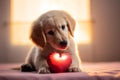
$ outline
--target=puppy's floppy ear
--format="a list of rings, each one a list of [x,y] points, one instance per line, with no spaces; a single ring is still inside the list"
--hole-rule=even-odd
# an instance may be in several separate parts
[[[65,20],[66,18],[68,28],[71,35],[74,37],[74,32],[76,24],[75,20],[71,17],[71,15],[65,12],[64,11]]]
[[[32,26],[31,33],[30,37],[34,43],[42,48],[44,47],[46,43],[46,39],[42,25],[42,22],[38,21],[37,21],[35,22],[34,22]]]

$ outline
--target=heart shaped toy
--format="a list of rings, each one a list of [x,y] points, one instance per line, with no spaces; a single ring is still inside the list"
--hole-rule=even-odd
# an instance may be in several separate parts
[[[72,60],[71,56],[67,53],[58,53],[55,52],[51,53],[48,57],[47,62],[51,71],[52,72],[57,73],[64,72],[68,69],[72,62]]]

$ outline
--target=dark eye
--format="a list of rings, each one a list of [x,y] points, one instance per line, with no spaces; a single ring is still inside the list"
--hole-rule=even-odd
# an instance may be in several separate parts
[[[60,27],[64,30],[65,29],[65,25],[63,25]]]
[[[54,32],[53,31],[49,31],[48,34],[50,35],[54,35]]]

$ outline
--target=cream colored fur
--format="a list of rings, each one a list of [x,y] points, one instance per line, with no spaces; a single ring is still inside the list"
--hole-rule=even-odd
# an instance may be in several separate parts
[[[46,60],[47,60],[48,55],[52,52],[64,53],[65,52],[69,53],[72,57],[72,63],[68,69],[69,72],[77,72],[81,71],[80,66],[81,66],[80,62],[81,63],[79,56],[78,57],[77,47],[73,38],[74,36],[75,24],[75,20],[67,13],[63,11],[55,10],[51,11],[50,11],[42,15],[33,23],[31,31],[31,36],[30,36],[33,42],[36,44],[29,53],[27,57],[24,65],[28,65],[32,68],[34,67],[37,72],[40,73],[51,73],[49,69],[49,67]],[[64,46],[61,46],[59,43],[63,41],[68,43]]]

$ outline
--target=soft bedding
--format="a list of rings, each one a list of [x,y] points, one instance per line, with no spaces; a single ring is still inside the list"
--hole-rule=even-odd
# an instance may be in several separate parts
[[[44,74],[38,74],[35,72],[22,72],[18,70],[12,70],[12,68],[17,67],[21,64],[0,64],[0,80],[120,80],[120,62],[100,62],[98,63],[83,63],[83,72],[66,73],[60,73]]]

